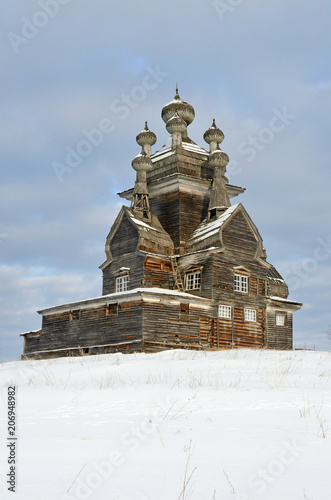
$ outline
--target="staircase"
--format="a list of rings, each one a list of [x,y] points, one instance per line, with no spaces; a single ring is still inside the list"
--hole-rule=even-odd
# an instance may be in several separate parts
[[[172,268],[173,273],[175,281],[176,288],[177,288],[179,292],[183,292],[184,290],[183,282],[181,276],[177,261],[176,256],[174,255],[170,257]]]

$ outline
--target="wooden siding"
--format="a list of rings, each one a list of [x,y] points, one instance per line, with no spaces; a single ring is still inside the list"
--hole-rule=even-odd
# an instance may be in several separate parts
[[[94,352],[105,352],[105,349],[111,349],[116,350],[116,344],[129,347],[132,343],[131,350],[137,350],[141,347],[142,335],[142,303],[140,300],[132,302],[118,304],[118,314],[106,314],[106,306],[101,306],[95,309],[79,310],[79,319],[70,320],[70,312],[44,316],[43,319],[42,332],[37,345],[36,342],[30,343],[27,338],[26,349],[24,353],[26,355],[42,353],[42,357],[47,357],[47,350],[53,356],[75,354],[75,352],[80,350],[84,353],[84,349],[88,348],[91,355]]]
[[[200,316],[207,312],[212,313],[212,308],[207,304],[204,313],[201,312],[201,308],[195,307],[195,304],[189,304],[188,312],[183,312],[180,302],[176,303],[155,303],[146,301],[144,304],[144,316],[143,320],[144,338],[144,351],[149,352],[157,351],[169,348],[194,348],[201,349],[200,334]]]
[[[171,237],[174,243],[175,249],[175,253],[184,253],[184,248],[187,240],[192,233],[207,215],[210,192],[210,186],[206,185],[205,189],[197,191],[192,187],[192,191],[183,190],[178,187],[176,191],[160,193],[156,196],[150,196],[150,204],[152,212],[158,217],[164,229]],[[188,177],[207,180],[211,180],[213,171],[206,165],[206,161],[200,157],[196,157],[192,154],[183,150],[176,155],[176,161],[171,160],[158,162],[154,164],[153,170],[147,174],[148,182],[168,176],[172,174],[181,174]]]
[[[266,280],[260,278],[258,281],[259,291],[259,295],[264,296],[266,295]]]
[[[168,289],[175,289],[175,281],[174,276],[171,265],[169,261],[159,259],[151,257],[147,257],[144,264],[144,287],[160,287]]]
[[[279,307],[274,307],[268,306],[266,318],[266,347],[273,349],[282,349],[287,350],[293,348],[293,313]],[[278,311],[281,312],[285,312],[287,316],[286,326],[277,326],[275,318]]]
[[[195,192],[180,192],[180,203],[179,208],[180,212],[179,216],[180,222],[180,253],[184,253],[185,246],[187,241],[191,235],[198,227],[207,215],[209,198]]]
[[[252,230],[243,214],[239,211],[232,219],[230,224],[229,224],[223,229],[222,234],[223,245],[228,251],[233,252],[237,255],[241,254],[245,258],[254,258],[257,248],[257,242]]]
[[[30,334],[31,335],[28,334],[24,336],[24,353],[33,353],[33,352],[38,350],[39,343],[40,339],[40,335]]]
[[[246,322],[244,319],[244,308],[236,306],[234,309],[234,345],[237,347],[263,347],[265,342],[264,337],[264,328],[265,320],[264,316],[265,314],[264,309],[256,308],[257,312],[257,322]]]
[[[256,348],[260,348],[264,347],[264,309],[257,309],[257,322],[244,322],[244,309],[240,307],[234,307],[233,312],[233,318],[229,319],[223,318],[200,317],[200,333],[202,346],[219,349],[237,347]]]
[[[125,214],[118,229],[111,242],[110,247],[111,254],[113,259],[121,257],[125,254],[134,252],[137,248],[138,243],[139,239],[139,235],[137,230],[131,223]]]
[[[164,230],[169,234],[174,243],[175,253],[178,252],[180,239],[180,226],[179,221],[180,203],[179,192],[161,195],[156,198],[150,198],[150,204],[152,212],[158,217]]]
[[[158,181],[162,178],[175,174],[181,174],[197,178],[211,181],[213,177],[213,169],[209,167],[207,161],[199,155],[177,147],[176,155],[155,162],[151,171],[147,173],[147,182],[150,183],[154,181]]]
[[[143,286],[144,278],[144,266],[145,256],[135,252],[136,253],[122,255],[122,256],[109,263],[109,265],[103,269],[103,287],[102,294],[104,295],[116,292],[115,291],[115,281],[114,274],[122,267],[126,267],[130,269],[130,280],[129,289],[139,288],[139,287]]]

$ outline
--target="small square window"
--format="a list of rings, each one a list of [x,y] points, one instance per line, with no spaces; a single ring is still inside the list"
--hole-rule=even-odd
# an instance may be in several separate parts
[[[201,277],[201,270],[186,274],[186,288],[187,290],[191,290],[200,289]]]
[[[80,318],[80,310],[74,310],[70,312],[70,321],[79,320]]]
[[[181,303],[180,305],[180,309],[181,313],[183,313],[188,314],[189,312],[189,304],[187,304]]]
[[[246,322],[255,322],[257,321],[257,317],[256,310],[254,309],[245,309],[244,312],[244,318]]]
[[[113,303],[111,304],[107,304],[106,309],[106,315],[108,316],[113,315],[117,315],[118,313],[118,303]]]
[[[121,292],[128,291],[129,289],[129,283],[130,279],[128,274],[122,276],[120,276],[116,278],[116,292]]]
[[[249,292],[248,291],[248,276],[244,275],[236,274],[234,276],[234,290],[238,292],[245,293]]]
[[[275,320],[276,326],[286,326],[286,324],[287,314],[282,312],[276,312]]]
[[[219,317],[231,319],[232,317],[232,307],[228,305],[219,305],[219,311],[218,313]]]

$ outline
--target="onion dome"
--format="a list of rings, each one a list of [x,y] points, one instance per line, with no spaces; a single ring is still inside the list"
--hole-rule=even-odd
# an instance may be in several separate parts
[[[166,126],[167,131],[171,134],[178,133],[184,134],[186,131],[187,127],[187,123],[178,115],[177,110],[174,115],[167,121]]]
[[[221,167],[225,168],[229,162],[229,158],[227,154],[218,148],[213,151],[209,156],[209,164],[212,168]]]
[[[186,102],[181,99],[178,93],[178,88],[176,88],[176,94],[173,100],[167,104],[163,107],[161,115],[164,122],[166,123],[175,115],[176,111],[181,119],[182,118],[186,123],[188,125],[194,120],[195,114],[194,108],[190,104]]]
[[[138,172],[141,171],[150,171],[153,167],[152,161],[150,157],[143,151],[140,153],[133,159],[132,164],[132,168]]]
[[[144,130],[141,131],[136,137],[136,142],[141,146],[147,145],[151,146],[155,144],[156,140],[157,139],[155,134],[148,129],[147,121],[146,120]]]
[[[216,126],[215,119],[213,119],[213,122],[210,128],[205,132],[203,137],[205,141],[209,144],[213,143],[211,142],[217,142],[215,143],[220,144],[224,139],[224,135],[222,131]]]

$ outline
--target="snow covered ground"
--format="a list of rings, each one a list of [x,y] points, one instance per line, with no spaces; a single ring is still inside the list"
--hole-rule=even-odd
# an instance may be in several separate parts
[[[331,352],[283,352],[240,350],[209,352],[174,350],[156,354],[108,355],[40,361],[5,363],[0,366],[1,393],[0,432],[0,499],[39,500],[168,500],[201,499],[215,500],[331,500]],[[7,403],[9,386],[16,386],[17,439],[15,443],[16,463],[16,493],[7,490],[8,456],[11,450],[8,446]]]

